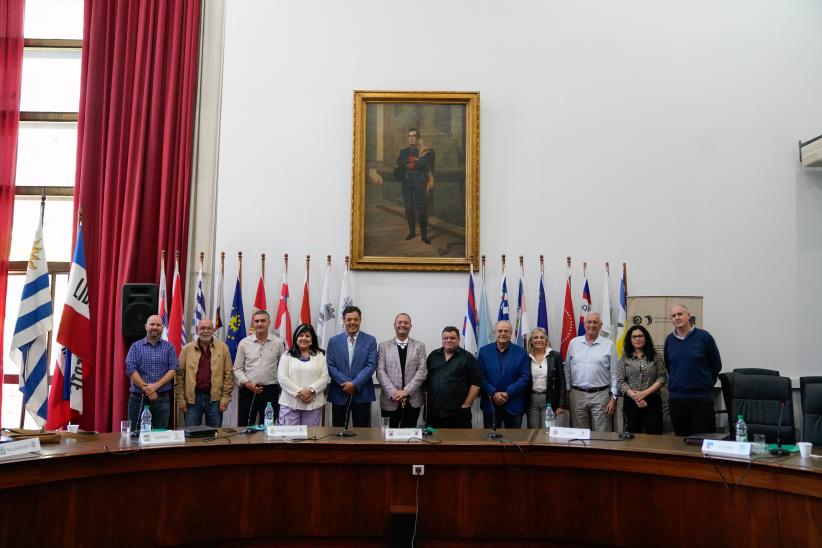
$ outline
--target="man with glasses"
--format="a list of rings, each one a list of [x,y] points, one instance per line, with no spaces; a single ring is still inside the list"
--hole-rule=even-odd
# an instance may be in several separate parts
[[[209,319],[201,319],[197,325],[198,339],[185,345],[180,354],[175,386],[175,392],[179,407],[185,415],[186,426],[200,425],[204,418],[207,426],[216,428],[222,426],[222,417],[232,397],[233,381],[232,366],[228,346],[213,337],[213,322]]]

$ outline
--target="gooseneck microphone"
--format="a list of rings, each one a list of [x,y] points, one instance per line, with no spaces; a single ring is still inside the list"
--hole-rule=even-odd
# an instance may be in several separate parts
[[[132,428],[130,435],[131,438],[138,438],[142,427],[142,423],[141,416],[143,409],[144,401],[145,397],[145,393],[141,393],[141,403],[139,409],[139,413],[136,419],[136,425],[138,428]]]
[[[492,414],[492,431],[488,433],[487,437],[489,440],[493,440],[502,438],[504,436],[496,431],[496,419],[495,406],[492,395],[488,395],[491,406]]]
[[[625,405],[625,400],[623,400],[622,414],[623,418],[623,431],[619,435],[619,439],[624,440],[629,440],[635,438],[634,434],[629,431],[628,424],[627,416],[624,409]]]
[[[777,434],[777,447],[771,450],[769,454],[776,456],[786,456],[790,454],[787,450],[783,449],[781,445],[781,430],[785,401],[781,399],[780,404],[780,411],[778,423]]]
[[[352,437],[356,436],[356,433],[348,430],[350,415],[350,411],[351,405],[353,401],[353,395],[349,395],[349,396],[346,408],[345,416],[344,429],[336,435],[343,437]]]
[[[256,396],[256,384],[253,393],[252,402],[251,402],[247,419],[247,423],[246,428],[242,433],[248,434],[252,434],[256,431],[250,423],[252,414],[254,409],[254,404]]]

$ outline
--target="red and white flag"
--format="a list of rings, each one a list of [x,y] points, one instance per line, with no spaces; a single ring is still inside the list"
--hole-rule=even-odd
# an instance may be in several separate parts
[[[276,315],[275,328],[280,337],[284,342],[286,348],[290,348],[292,329],[291,319],[288,307],[289,291],[287,280],[287,275],[284,271],[278,310]]]
[[[89,308],[89,290],[82,232],[82,223],[78,228],[74,255],[70,269],[67,293],[56,341],[64,347],[60,351],[57,365],[54,370],[49,397],[46,427],[50,429],[59,429],[71,421],[71,409],[79,414],[83,414],[83,384],[91,369],[93,352],[92,331]]]
[[[576,336],[575,325],[575,313],[572,300],[571,289],[571,272],[569,267],[568,276],[566,286],[561,336],[561,355],[564,362],[565,360],[568,347],[571,340]]]
[[[172,285],[172,299],[169,317],[168,340],[175,348],[176,353],[179,355],[185,343],[185,334],[183,314],[183,307],[184,299],[182,291],[177,258],[175,258],[175,264]]]

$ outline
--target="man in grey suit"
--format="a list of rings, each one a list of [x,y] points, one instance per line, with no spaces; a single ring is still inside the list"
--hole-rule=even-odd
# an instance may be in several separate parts
[[[410,315],[402,312],[396,316],[394,323],[395,339],[379,342],[377,358],[377,378],[381,387],[380,404],[382,416],[389,418],[390,428],[416,428],[423,400],[422,385],[427,376],[426,351],[424,343],[408,337],[412,326]]]

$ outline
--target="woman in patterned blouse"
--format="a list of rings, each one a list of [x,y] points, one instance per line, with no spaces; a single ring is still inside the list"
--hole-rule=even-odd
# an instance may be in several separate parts
[[[626,429],[633,433],[662,434],[663,426],[662,401],[659,390],[666,382],[667,376],[662,356],[656,353],[651,336],[642,325],[632,325],[625,335],[623,356],[617,363],[617,380],[619,388],[626,397],[623,398],[623,409],[627,423]]]

